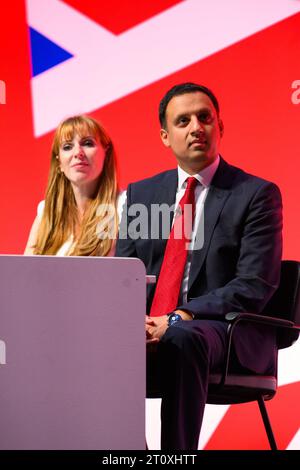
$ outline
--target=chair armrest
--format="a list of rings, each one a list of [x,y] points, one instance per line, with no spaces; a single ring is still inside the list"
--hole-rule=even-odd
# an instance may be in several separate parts
[[[224,367],[222,374],[221,379],[219,386],[222,387],[226,382],[226,378],[228,374],[229,365],[233,332],[237,324],[241,321],[248,321],[256,323],[263,324],[275,327],[284,328],[296,331],[300,331],[300,327],[295,326],[294,322],[284,319],[257,314],[245,312],[230,312],[225,315],[225,319],[229,324],[227,335],[227,344]]]
[[[236,323],[243,320],[248,321],[253,321],[251,322],[266,324],[272,326],[293,328],[295,326],[294,322],[284,319],[263,315],[244,312],[230,312],[225,315],[225,320],[231,324]]]

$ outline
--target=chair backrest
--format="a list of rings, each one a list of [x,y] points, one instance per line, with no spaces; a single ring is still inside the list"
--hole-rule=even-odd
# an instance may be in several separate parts
[[[300,325],[300,262],[292,260],[283,260],[281,264],[281,274],[280,285],[264,309],[264,314],[275,317],[286,319],[292,321],[297,325]],[[291,331],[287,329],[281,329],[278,332],[278,348],[280,349],[291,346],[297,339],[300,334],[296,331]]]

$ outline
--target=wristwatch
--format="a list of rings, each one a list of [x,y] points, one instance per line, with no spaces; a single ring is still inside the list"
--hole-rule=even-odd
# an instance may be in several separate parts
[[[173,325],[179,321],[182,321],[182,319],[181,315],[174,312],[172,312],[167,315],[168,317],[168,327]]]

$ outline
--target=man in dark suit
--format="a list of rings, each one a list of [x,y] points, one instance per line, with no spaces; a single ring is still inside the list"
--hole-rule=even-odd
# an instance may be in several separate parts
[[[275,184],[249,174],[225,162],[219,155],[219,146],[224,130],[217,99],[207,87],[185,82],[170,89],[161,101],[159,110],[162,142],[174,152],[178,168],[129,185],[127,192],[127,205],[123,213],[116,253],[117,256],[140,258],[144,263],[148,274],[157,275],[157,284],[148,288],[146,321],[145,326],[148,346],[147,363],[147,388],[159,387],[162,395],[162,426],[161,441],[162,449],[197,449],[199,436],[207,394],[209,373],[223,365],[227,328],[224,315],[229,312],[260,312],[278,287],[282,246],[282,210],[280,192]],[[197,180],[194,190],[194,221],[175,307],[165,312],[168,298],[173,295],[172,289],[168,291],[168,277],[171,284],[176,265],[166,274],[165,267],[169,241],[165,238],[166,224],[158,224],[153,207],[175,206],[175,216],[185,191],[187,178],[192,177]],[[260,327],[245,324],[237,328],[233,341],[236,366],[259,373],[267,373],[276,371],[275,354],[275,333],[267,333]],[[135,210],[144,206],[144,227],[148,228],[148,234],[138,235]],[[172,217],[166,232],[171,231]]]

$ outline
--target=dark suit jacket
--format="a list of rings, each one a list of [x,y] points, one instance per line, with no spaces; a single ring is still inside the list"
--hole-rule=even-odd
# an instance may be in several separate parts
[[[249,174],[228,164],[221,157],[220,164],[212,181],[204,207],[204,243],[202,248],[193,251],[188,287],[188,301],[177,307],[189,310],[198,318],[224,318],[224,314],[231,311],[261,312],[267,302],[278,286],[282,248],[282,207],[280,191],[275,184]],[[167,204],[172,206],[175,201],[177,186],[177,170],[171,170],[128,186],[127,197],[127,213],[124,209],[116,251],[116,256],[140,258],[145,263],[147,274],[159,275],[167,239],[133,239],[127,236],[128,227],[136,218],[127,214],[133,204],[144,204],[148,210],[148,229],[151,234],[151,204]],[[249,346],[242,334],[241,345],[236,349],[246,349],[245,354],[241,351],[242,363]],[[148,312],[152,301],[155,286],[151,285],[148,292]],[[261,336],[257,340],[257,346],[261,346]]]

